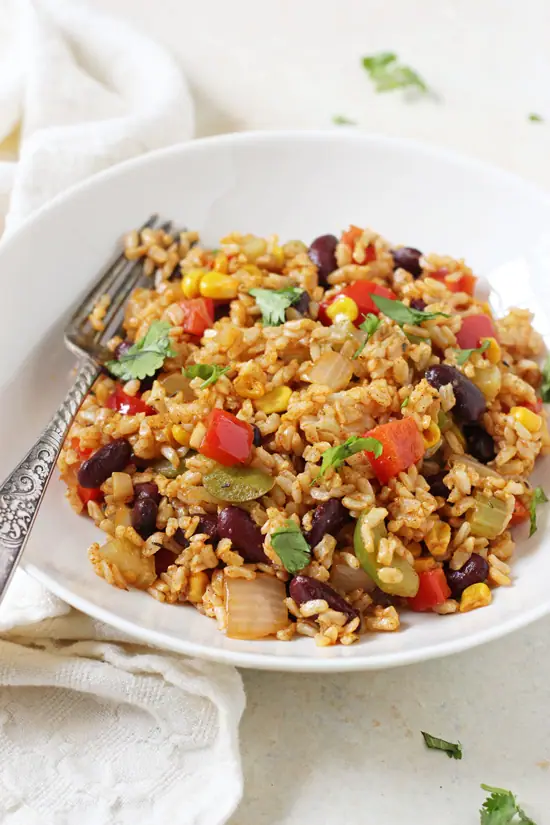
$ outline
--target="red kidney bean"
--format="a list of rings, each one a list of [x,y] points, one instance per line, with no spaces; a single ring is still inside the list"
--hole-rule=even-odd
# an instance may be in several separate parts
[[[327,277],[337,268],[335,252],[338,240],[334,235],[328,234],[316,238],[309,247],[308,254],[311,260],[318,267],[318,275],[319,285],[324,286],[328,285]]]
[[[82,463],[78,472],[78,484],[85,488],[98,488],[115,472],[123,471],[131,459],[132,451],[130,443],[124,439],[117,439],[100,448],[88,459]]]
[[[410,305],[411,308],[421,311],[425,310],[426,306],[426,304],[424,300],[420,298],[416,299],[411,300]]]
[[[155,569],[156,575],[159,576],[168,569],[169,566],[175,563],[175,559],[179,556],[167,548],[161,546],[154,555]]]
[[[312,548],[316,546],[326,534],[335,535],[344,525],[349,517],[349,512],[343,505],[340,499],[331,499],[320,504],[315,508],[312,519],[312,526],[310,531],[305,537],[307,542]]]
[[[394,601],[390,595],[385,593],[379,588],[375,587],[369,594],[375,605],[380,606],[386,608],[393,605]]]
[[[350,620],[360,615],[359,612],[354,608],[330,586],[306,575],[297,575],[291,581],[289,587],[289,592],[291,597],[299,605],[312,600],[322,599],[326,601],[331,609],[341,612]]]
[[[232,505],[225,508],[218,514],[217,525],[219,537],[230,539],[235,550],[239,552],[247,562],[269,564],[270,562],[263,549],[263,536],[260,529],[245,510]]]
[[[302,315],[306,315],[308,313],[310,302],[310,297],[307,291],[303,290],[298,300],[292,305],[294,309]]]
[[[422,256],[422,252],[414,248],[406,247],[391,251],[394,261],[394,269],[400,268],[405,270],[411,274],[414,278],[420,277],[422,273],[422,268],[420,264],[420,257]]]
[[[202,534],[207,534],[211,543],[216,543],[219,539],[217,523],[217,517],[210,514],[203,514],[200,518],[197,527],[195,531],[195,535]],[[179,527],[172,538],[184,549],[189,546],[190,540],[186,539],[184,531]]]
[[[482,463],[486,464],[495,459],[496,453],[494,441],[491,435],[481,426],[477,424],[469,424],[464,426],[463,431],[466,440],[467,448],[467,452]]]
[[[151,498],[158,504],[160,501],[160,495],[157,484],[153,482],[143,482],[134,484],[134,492],[136,497],[142,496]]]
[[[475,422],[486,409],[486,402],[482,392],[476,385],[454,367],[444,364],[438,364],[430,367],[426,370],[425,377],[429,384],[436,389],[451,383],[456,401],[453,411],[463,422]]]
[[[444,484],[443,480],[449,471],[445,470],[431,476],[426,479],[429,485],[430,491],[434,496],[440,496],[447,499],[449,492],[449,488]]]
[[[489,563],[479,554],[473,553],[470,558],[463,566],[460,570],[453,570],[448,567],[445,571],[448,584],[451,590],[451,594],[453,598],[459,600],[464,590],[471,585],[486,581],[489,571]]]
[[[156,529],[156,521],[158,510],[158,506],[154,499],[150,497],[141,495],[137,497],[131,512],[131,517],[132,525],[142,538],[147,539]]]
[[[186,537],[184,531],[180,528],[178,528],[172,537],[176,543],[180,545],[184,549],[189,546],[189,541]]]

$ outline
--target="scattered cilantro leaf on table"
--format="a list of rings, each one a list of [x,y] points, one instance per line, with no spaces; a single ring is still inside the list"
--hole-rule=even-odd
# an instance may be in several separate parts
[[[368,73],[375,87],[376,92],[380,93],[402,89],[414,89],[424,94],[430,91],[427,85],[417,72],[405,65],[399,63],[397,55],[392,52],[381,52],[373,55],[362,57],[362,66]]]
[[[431,749],[440,750],[446,753],[449,758],[462,759],[462,746],[460,742],[452,743],[440,738],[434,736],[426,732],[422,731],[421,732],[427,747]]]
[[[401,326],[405,324],[414,325],[420,325],[422,322],[434,319],[438,317],[451,317],[447,314],[442,312],[437,312],[433,313],[415,309],[407,306],[401,301],[386,298],[373,293],[370,297],[381,312]]]
[[[284,526],[274,531],[271,536],[271,544],[281,561],[286,570],[291,574],[295,574],[307,566],[311,558],[311,550],[302,532],[295,522],[289,519]]]
[[[227,373],[230,368],[217,365],[207,364],[195,364],[183,369],[183,374],[187,377],[191,379],[198,377],[203,378],[203,383],[200,385],[200,389],[204,389],[213,384],[218,380],[218,378]]]
[[[370,312],[359,326],[360,329],[366,332],[366,336],[352,357],[352,360],[357,359],[364,349],[371,335],[377,330],[381,323],[381,320],[375,315]]]
[[[124,381],[135,379],[141,380],[154,375],[163,365],[166,358],[176,354],[172,347],[169,337],[170,326],[169,322],[156,320],[151,324],[145,336],[116,360],[107,361],[105,365],[112,375]]]
[[[528,116],[528,120],[532,122],[543,123],[544,123],[544,118],[540,115],[536,113],[530,113]]]
[[[354,121],[342,115],[336,115],[331,118],[334,125],[357,125],[356,121]]]
[[[481,788],[491,794],[484,802],[480,811],[480,825],[537,825],[534,821],[526,815],[522,808],[518,804],[516,798],[510,791],[482,784]]]
[[[529,508],[530,516],[530,525],[529,538],[537,531],[537,517],[536,512],[537,508],[540,504],[548,502],[548,499],[542,487],[538,485],[535,489],[532,496]]]
[[[323,453],[320,471],[312,483],[314,483],[324,475],[329,468],[338,469],[344,462],[349,457],[359,452],[367,450],[373,453],[376,459],[382,454],[383,446],[379,440],[371,437],[367,437],[351,436],[342,443],[328,449]]]
[[[456,359],[458,365],[463,365],[469,358],[473,353],[482,353],[486,351],[490,345],[490,341],[485,339],[480,346],[476,348],[466,349],[457,350],[457,355]]]
[[[285,313],[286,309],[291,306],[299,300],[304,290],[294,287],[288,287],[283,289],[275,290],[257,288],[251,289],[248,293],[255,298],[256,302],[262,313],[262,321],[265,326],[277,326],[285,322],[286,318]]]

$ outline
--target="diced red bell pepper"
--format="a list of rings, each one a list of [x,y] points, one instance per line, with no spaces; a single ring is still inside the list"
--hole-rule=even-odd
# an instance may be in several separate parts
[[[320,304],[319,309],[318,318],[324,325],[328,326],[333,323],[326,313],[327,309],[335,299],[342,295],[348,296],[355,301],[359,310],[359,314],[354,323],[358,327],[365,319],[366,315],[370,313],[378,315],[380,311],[371,298],[372,294],[395,300],[396,296],[392,290],[370,281],[364,280],[358,280],[346,287],[340,292]]]
[[[89,501],[100,501],[103,497],[103,491],[99,488],[86,488],[79,486],[77,488],[78,494],[85,507]]]
[[[72,437],[70,441],[70,447],[78,454],[79,458],[83,461],[90,457],[94,451],[92,448],[82,448],[78,437]]]
[[[522,402],[522,405],[530,410],[535,413],[539,414],[543,408],[543,402],[541,398],[537,397],[536,402],[534,403],[526,402]]]
[[[253,429],[250,424],[223,410],[215,408],[211,413],[207,421],[207,430],[199,448],[199,452],[225,466],[233,466],[240,463],[244,463],[249,458],[253,441]]]
[[[117,385],[113,393],[108,398],[106,402],[106,407],[117,411],[124,415],[135,415],[143,412],[147,415],[152,415],[156,413],[156,410],[145,403],[139,395],[131,396],[124,392],[121,386]]]
[[[421,459],[425,451],[423,439],[414,420],[410,417],[389,422],[378,426],[366,433],[364,437],[372,437],[381,442],[383,448],[380,456],[375,458],[374,453],[367,451],[370,463],[379,481],[383,484]]]
[[[446,601],[452,595],[442,567],[430,570],[419,573],[419,588],[417,594],[413,597],[408,599],[408,604],[411,609],[415,611],[421,612],[430,610]]]
[[[529,519],[530,515],[529,510],[522,500],[516,497],[514,509],[510,523],[513,526],[520,524]]]
[[[343,232],[341,238],[341,242],[349,247],[353,250],[355,244],[363,234],[363,229],[360,228],[354,225],[350,225],[349,229]]]
[[[463,349],[474,349],[479,347],[482,338],[497,338],[496,329],[490,317],[484,314],[466,316],[462,320],[461,327],[456,336],[459,346]]]
[[[213,326],[215,315],[215,307],[213,299],[201,297],[182,301],[180,305],[183,311],[184,317],[182,325],[185,332],[198,337],[202,337],[206,329]]]
[[[456,293],[459,292],[464,292],[471,296],[474,294],[477,278],[469,273],[463,273],[459,278],[455,278],[453,273],[453,278],[450,278],[448,271],[444,267],[426,275],[445,284],[449,291]]]

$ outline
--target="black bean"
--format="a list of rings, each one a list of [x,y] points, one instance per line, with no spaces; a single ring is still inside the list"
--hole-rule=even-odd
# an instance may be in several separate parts
[[[460,570],[453,570],[448,567],[445,572],[448,584],[453,598],[459,600],[464,590],[471,585],[486,581],[489,571],[489,563],[479,554],[473,553],[470,558],[463,566]]]
[[[160,495],[157,484],[153,482],[143,482],[134,484],[134,492],[136,497],[142,496],[151,498],[158,504],[160,501]]]
[[[334,536],[343,526],[346,522],[349,516],[349,512],[343,505],[340,499],[331,499],[318,505],[314,510],[311,529],[305,537],[307,542],[312,548],[316,546],[326,534]]]
[[[138,496],[131,511],[131,517],[132,525],[142,538],[148,538],[156,529],[156,521],[158,510],[158,506],[153,498],[145,496]]]
[[[311,244],[308,251],[309,256],[311,260],[318,268],[318,276],[319,284],[324,287],[328,285],[327,277],[337,268],[335,252],[338,240],[334,235],[328,234],[316,238]]]
[[[425,377],[429,384],[437,390],[446,385],[451,384],[456,401],[453,411],[463,422],[475,422],[486,409],[486,401],[480,389],[454,367],[444,364],[438,364],[430,367],[426,370]]]
[[[81,487],[88,488],[96,488],[101,486],[114,472],[123,471],[131,459],[132,449],[130,443],[124,439],[117,439],[100,448],[88,459],[82,464],[78,472],[78,482]]]
[[[217,321],[229,315],[229,302],[223,302],[225,303],[216,304],[214,308],[214,320]]]
[[[411,300],[410,305],[411,308],[421,311],[425,310],[426,306],[426,304],[424,300],[420,298],[416,299]]]
[[[253,445],[256,447],[260,447],[262,444],[262,435],[260,430],[256,425],[252,425],[253,429]]]
[[[495,459],[496,453],[494,441],[491,435],[479,424],[469,424],[464,426],[463,431],[466,441],[468,453],[482,463],[486,464]]]
[[[431,476],[426,479],[429,485],[430,491],[434,496],[440,496],[447,499],[449,492],[449,488],[444,484],[443,480],[449,471],[445,470]]]
[[[372,591],[369,591],[369,595],[375,605],[380,606],[386,608],[393,605],[394,601],[390,595],[385,593],[378,587],[374,587]]]
[[[354,608],[341,596],[331,587],[327,584],[305,575],[299,575],[294,577],[290,583],[289,590],[290,596],[299,605],[312,600],[322,599],[326,601],[331,609],[343,613],[350,621],[359,615],[359,612]]]
[[[292,305],[294,309],[302,315],[306,315],[309,309],[310,301],[310,297],[307,291],[303,290],[298,300]]]
[[[422,256],[422,252],[414,248],[404,247],[403,248],[391,251],[394,261],[394,269],[401,268],[407,271],[415,278],[421,277],[422,272],[422,268],[420,264],[420,257]]]
[[[227,506],[218,515],[217,523],[219,538],[230,538],[234,548],[244,557],[245,561],[255,563],[271,563],[263,550],[263,536],[260,529],[245,510],[235,506]]]

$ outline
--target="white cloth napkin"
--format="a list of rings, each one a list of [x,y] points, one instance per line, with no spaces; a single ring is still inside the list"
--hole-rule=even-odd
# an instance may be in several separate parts
[[[143,822],[149,825],[215,825],[227,821],[243,793],[238,743],[238,725],[245,704],[241,680],[235,669],[163,653],[139,645],[110,628],[72,610],[19,570],[0,610],[0,821],[5,825],[130,825]],[[104,17],[76,0],[0,0],[0,210],[4,211],[11,196],[6,221],[8,231],[50,197],[87,176],[131,156],[193,136],[193,106],[182,71],[165,51],[121,22]],[[2,143],[20,125],[21,133],[19,159],[13,159],[13,140]]]

